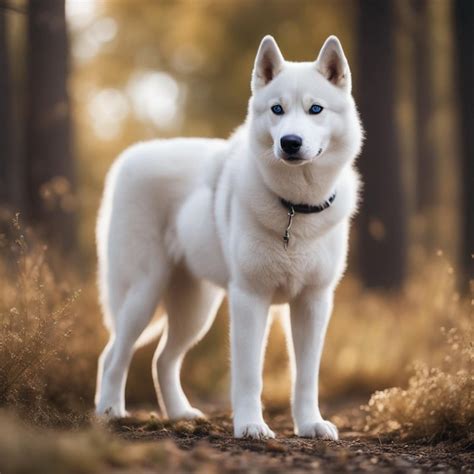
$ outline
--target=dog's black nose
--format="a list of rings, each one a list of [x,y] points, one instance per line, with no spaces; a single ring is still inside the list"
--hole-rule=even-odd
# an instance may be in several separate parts
[[[284,152],[290,155],[295,154],[298,152],[302,145],[302,138],[296,135],[286,135],[281,138],[280,143],[282,148]]]

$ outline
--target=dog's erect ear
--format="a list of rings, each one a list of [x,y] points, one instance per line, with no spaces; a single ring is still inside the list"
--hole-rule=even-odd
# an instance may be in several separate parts
[[[252,76],[252,90],[256,90],[266,85],[281,71],[284,65],[284,59],[276,42],[272,36],[268,35],[262,39],[259,47]]]
[[[339,40],[336,36],[329,36],[325,42],[320,52],[316,61],[317,70],[333,84],[351,93],[351,75],[348,63]]]

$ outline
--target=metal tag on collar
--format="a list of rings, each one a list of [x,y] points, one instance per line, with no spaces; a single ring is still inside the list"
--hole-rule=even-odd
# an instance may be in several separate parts
[[[288,208],[288,223],[285,231],[283,237],[283,242],[285,251],[287,251],[289,243],[290,237],[290,231],[292,224],[293,218],[295,214],[295,210],[291,204]]]

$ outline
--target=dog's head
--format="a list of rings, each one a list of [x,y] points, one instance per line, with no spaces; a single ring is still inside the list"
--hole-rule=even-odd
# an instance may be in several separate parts
[[[339,168],[354,157],[360,149],[362,138],[362,131],[354,102],[351,95],[351,75],[348,63],[338,39],[334,36],[329,37],[324,44],[316,60],[312,62],[286,62],[272,36],[267,36],[262,39],[256,58],[251,83],[253,95],[250,104],[251,138],[253,146],[259,148],[258,152],[266,161],[276,165],[302,166],[310,164],[323,168]]]

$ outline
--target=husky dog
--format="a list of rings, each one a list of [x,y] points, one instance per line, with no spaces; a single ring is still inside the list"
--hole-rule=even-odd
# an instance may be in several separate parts
[[[259,46],[251,81],[252,92],[246,121],[229,140],[190,138],[151,141],[131,146],[116,160],[108,175],[97,227],[100,297],[111,338],[99,360],[96,400],[97,414],[115,417],[126,417],[124,393],[128,369],[134,350],[163,332],[154,357],[152,371],[161,410],[170,419],[203,417],[203,413],[189,404],[180,384],[180,369],[186,352],[206,334],[227,290],[230,310],[231,367],[234,432],[235,437],[270,438],[275,436],[263,419],[261,401],[263,361],[270,305],[290,303],[289,345],[293,369],[292,412],[297,436],[338,439],[337,427],[322,418],[318,404],[318,374],[324,339],[332,308],[335,288],[345,269],[350,221],[357,207],[359,180],[353,164],[362,144],[362,129],[351,91],[351,73],[339,40],[333,35],[326,40],[315,62],[286,62],[272,36],[265,36]],[[160,301],[168,314],[146,329]]]

